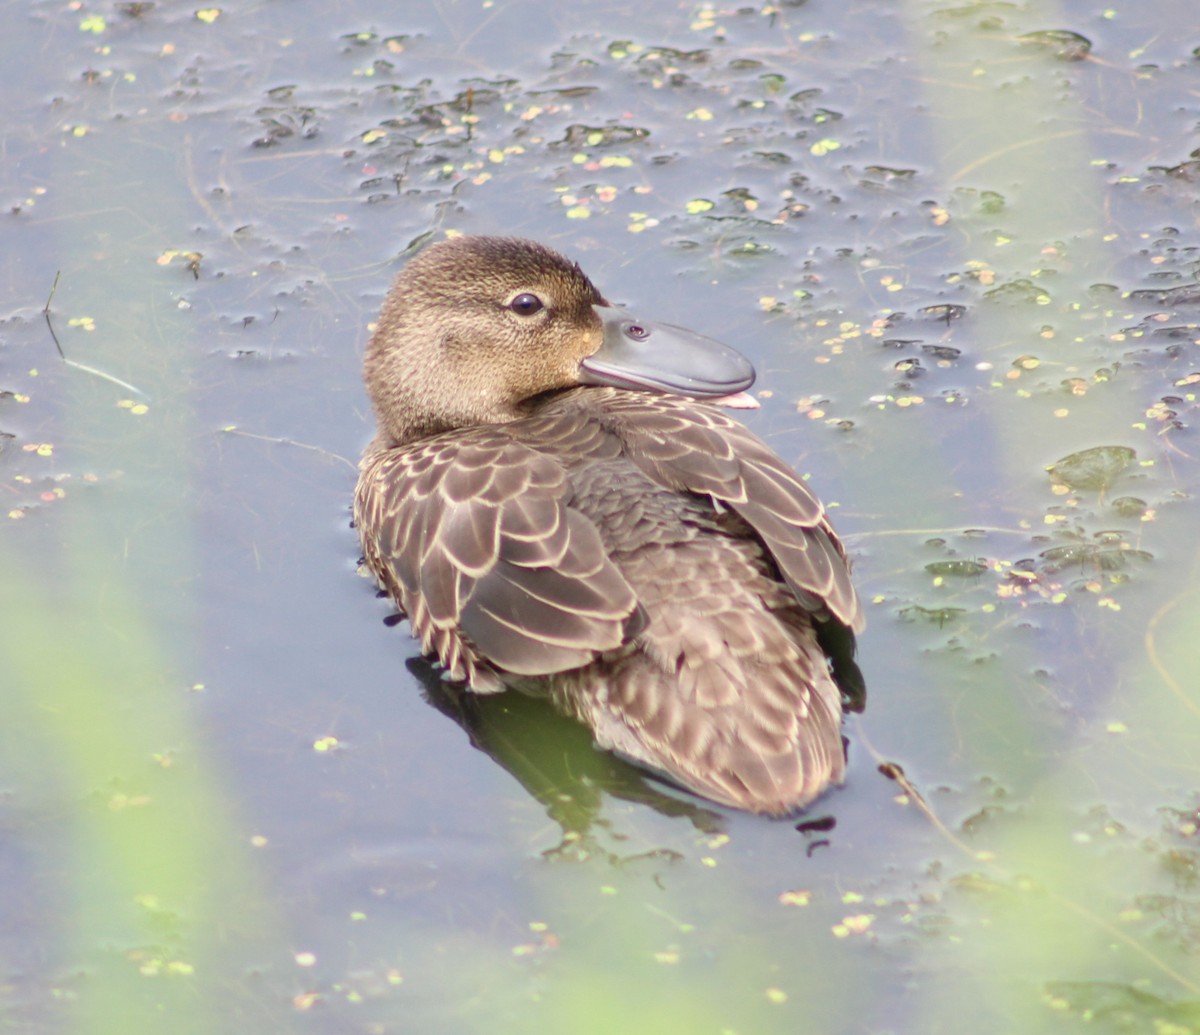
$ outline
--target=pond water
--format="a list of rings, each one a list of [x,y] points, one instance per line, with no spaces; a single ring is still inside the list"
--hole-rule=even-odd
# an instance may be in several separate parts
[[[10,4],[0,54],[6,113],[0,180],[0,601],[0,875],[0,1018],[10,1031],[683,1032],[1200,1031],[1200,720],[1196,388],[1200,381],[1200,18],[1190,0],[1045,3],[833,0],[752,5],[519,2],[50,3]],[[792,822],[739,815],[664,789],[593,749],[586,732],[528,700],[471,701],[440,682],[357,569],[348,505],[371,418],[358,373],[369,324],[408,249],[451,232],[509,233],[541,239],[578,260],[609,298],[734,344],[756,362],[761,408],[745,419],[819,490],[851,551],[869,625],[859,644],[868,706],[848,721],[849,780]]]

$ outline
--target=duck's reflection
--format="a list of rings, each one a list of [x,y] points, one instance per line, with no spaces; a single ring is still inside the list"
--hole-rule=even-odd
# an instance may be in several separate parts
[[[442,669],[428,658],[416,657],[407,661],[407,668],[422,685],[424,700],[464,729],[472,745],[509,772],[544,809],[562,831],[562,843],[545,853],[552,858],[576,858],[597,852],[592,827],[609,825],[602,813],[605,796],[647,806],[665,817],[683,817],[705,835],[725,831],[727,816],[661,778],[595,747],[590,731],[571,718],[559,714],[546,699],[515,691],[485,695],[472,693],[463,683],[447,679]],[[850,653],[854,643],[825,642],[847,711],[863,711],[867,689]],[[824,844],[837,822],[831,815],[793,817],[796,829],[810,841],[809,850]]]
[[[576,721],[558,714],[547,700],[513,691],[488,695],[474,694],[457,682],[446,680],[438,666],[419,656],[408,661],[408,670],[420,681],[426,701],[461,726],[473,745],[511,774],[542,806],[563,832],[563,842],[548,854],[565,855],[596,850],[589,835],[594,824],[607,822],[600,816],[605,796],[645,805],[667,817],[685,817],[701,833],[718,833],[724,828],[725,816],[694,799],[689,801],[682,792],[670,793],[647,773],[594,746],[590,732]]]

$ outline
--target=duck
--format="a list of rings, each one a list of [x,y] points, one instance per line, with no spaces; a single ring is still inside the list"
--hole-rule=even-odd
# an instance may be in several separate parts
[[[513,237],[460,235],[426,246],[395,277],[364,353],[363,374],[378,430],[362,455],[353,509],[365,566],[405,618],[423,653],[475,695],[514,691],[540,695],[591,729],[595,744],[708,801],[752,813],[787,817],[845,778],[842,690],[863,620],[846,553],[819,500],[791,467],[727,410],[753,404],[754,367],[737,350],[673,324],[651,322],[606,300],[577,264],[541,243]]]

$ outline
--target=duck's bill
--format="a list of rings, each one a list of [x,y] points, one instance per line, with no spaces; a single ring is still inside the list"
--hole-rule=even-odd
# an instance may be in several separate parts
[[[608,306],[594,306],[604,325],[604,338],[600,349],[580,363],[580,383],[688,396],[724,405],[746,408],[758,405],[745,391],[755,380],[755,370],[746,358],[732,348],[712,339],[678,326],[642,321],[626,310]]]

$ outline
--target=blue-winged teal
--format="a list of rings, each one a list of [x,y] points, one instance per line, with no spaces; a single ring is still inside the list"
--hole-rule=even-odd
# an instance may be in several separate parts
[[[608,304],[577,265],[537,243],[510,238],[460,237],[431,246],[407,263],[390,292],[365,356],[365,379],[378,422],[378,434],[363,456],[354,505],[367,565],[409,620],[424,650],[478,694],[514,688],[543,694],[593,729],[597,743],[710,799],[750,811],[786,815],[844,776],[841,696],[818,636],[832,629],[847,643],[863,623],[843,547],[810,489],[761,440],[711,402],[749,388],[754,370],[735,350],[680,328],[646,323]]]

